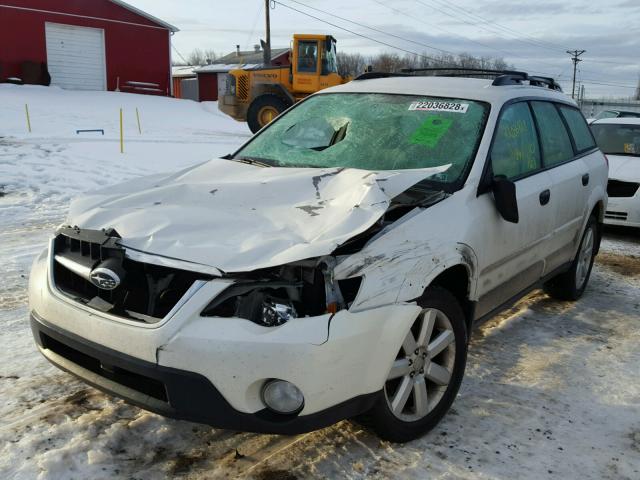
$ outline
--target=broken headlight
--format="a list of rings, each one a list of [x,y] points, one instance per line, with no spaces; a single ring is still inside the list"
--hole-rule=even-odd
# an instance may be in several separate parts
[[[332,275],[333,265],[326,262],[307,261],[301,263],[245,274],[213,300],[202,312],[201,316],[231,317],[244,318],[263,326],[279,326],[295,318],[333,313],[348,307],[355,297],[360,286],[361,278],[354,278],[340,281],[334,280]]]

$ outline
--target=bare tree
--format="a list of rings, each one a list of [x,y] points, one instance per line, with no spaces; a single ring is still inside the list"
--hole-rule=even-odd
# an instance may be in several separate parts
[[[640,101],[640,76],[638,80],[638,85],[636,89],[635,96],[635,98],[633,99]]]
[[[449,54],[443,54],[436,56],[426,54],[407,54],[403,56],[393,53],[382,53],[366,57],[358,53],[346,53],[338,52],[338,65],[339,73],[344,76],[357,76],[364,72],[367,67],[371,66],[374,71],[385,72],[398,72],[406,68],[463,68],[500,70],[513,69],[514,67],[507,64],[502,58],[484,57],[477,57],[464,53],[457,56]],[[417,74],[429,75],[429,71]]]
[[[219,57],[213,49],[205,49],[195,48],[191,53],[187,55],[186,59],[189,65],[204,65],[212,63]]]
[[[362,55],[358,53],[345,53],[339,52],[337,55],[337,65],[339,74],[344,77],[350,76],[354,77],[364,72],[367,65],[367,59]]]

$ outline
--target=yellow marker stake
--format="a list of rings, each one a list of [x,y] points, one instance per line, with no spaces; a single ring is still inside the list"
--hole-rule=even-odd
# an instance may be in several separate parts
[[[139,134],[142,134],[141,127],[140,118],[138,108],[136,108],[136,113],[138,128],[139,130]]]
[[[28,104],[25,104],[25,108],[27,123],[29,133],[31,133],[32,132],[29,113]]]
[[[119,116],[120,118],[120,149],[121,153],[124,153],[124,146],[123,127],[123,110],[121,107]]]

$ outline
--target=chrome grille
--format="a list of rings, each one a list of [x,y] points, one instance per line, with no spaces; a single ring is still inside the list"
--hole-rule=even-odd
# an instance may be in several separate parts
[[[166,316],[178,303],[195,281],[207,279],[205,275],[134,261],[126,257],[124,248],[117,244],[118,237],[105,232],[67,228],[60,229],[53,243],[53,282],[57,290],[74,300],[96,310],[132,320],[148,323],[155,323]],[[106,260],[115,258],[119,260],[125,274],[120,285],[111,290],[100,288],[90,281],[90,272]]]

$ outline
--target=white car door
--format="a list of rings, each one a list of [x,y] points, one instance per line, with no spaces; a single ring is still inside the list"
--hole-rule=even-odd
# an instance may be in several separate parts
[[[574,150],[579,160],[579,183],[580,195],[584,200],[580,205],[582,218],[583,222],[591,212],[589,211],[590,205],[589,199],[593,196],[594,192],[597,188],[605,183],[608,176],[608,169],[607,162],[603,154],[599,149],[596,141],[582,113],[575,107],[560,104],[559,109],[564,119],[573,140]],[[583,234],[579,229],[578,234]]]
[[[476,318],[482,317],[536,283],[543,274],[546,243],[553,230],[552,217],[549,213],[549,198],[552,186],[551,174],[543,170],[538,139],[532,114],[528,102],[518,102],[505,107],[499,119],[491,150],[487,174],[484,178],[502,176],[515,183],[519,219],[517,223],[508,222],[498,212],[494,197],[490,190],[480,195],[473,206],[473,230],[477,236],[473,246],[478,258],[478,285],[476,293],[479,299],[476,309]]]
[[[573,141],[566,127],[558,107],[554,103],[547,101],[532,101],[531,105],[536,121],[541,145],[543,167],[548,170],[552,180],[548,212],[552,217],[552,234],[546,243],[545,256],[545,276],[571,260],[579,234],[583,224],[585,206],[588,200],[589,170],[574,150]]]

